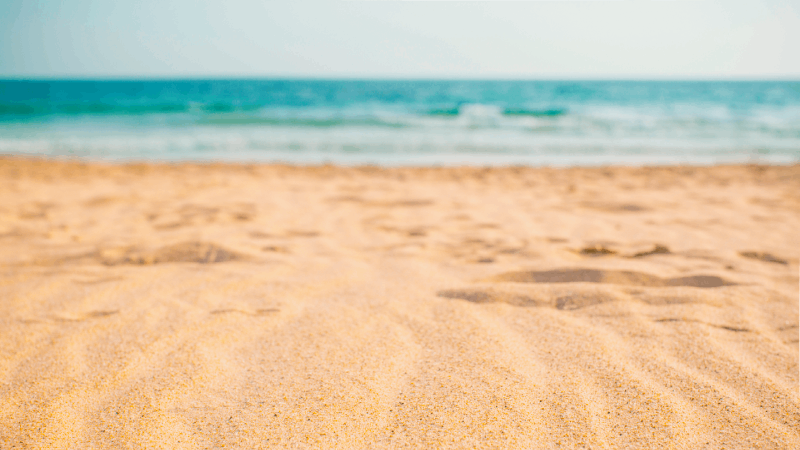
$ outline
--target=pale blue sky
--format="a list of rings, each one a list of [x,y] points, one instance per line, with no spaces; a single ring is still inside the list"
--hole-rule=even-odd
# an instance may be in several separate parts
[[[590,1],[429,1],[187,0],[94,1],[90,0],[3,0],[0,10],[0,77],[209,77],[238,76],[500,78],[800,78],[800,0]]]

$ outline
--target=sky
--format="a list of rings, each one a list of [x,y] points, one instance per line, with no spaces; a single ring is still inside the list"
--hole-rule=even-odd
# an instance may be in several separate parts
[[[493,78],[540,79],[565,78],[598,79],[728,79],[800,79],[800,0],[660,0],[441,1],[239,0],[139,0],[135,1],[79,0],[3,0],[0,6],[0,78],[275,77],[352,78]]]

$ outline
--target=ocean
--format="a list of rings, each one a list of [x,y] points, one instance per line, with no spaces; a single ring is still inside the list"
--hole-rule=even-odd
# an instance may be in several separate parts
[[[779,164],[800,162],[800,82],[780,81],[476,81],[247,79],[231,80],[0,80],[0,154],[60,157],[113,161],[212,161],[408,165],[631,165],[753,163]]]

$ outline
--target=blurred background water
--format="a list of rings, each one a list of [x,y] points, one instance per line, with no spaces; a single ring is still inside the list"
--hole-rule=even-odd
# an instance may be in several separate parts
[[[154,160],[177,161],[192,160],[401,165],[517,164],[536,165],[782,163],[800,162],[800,82],[626,81],[411,81],[299,80],[132,80],[122,81],[0,80],[0,153],[123,161]]]

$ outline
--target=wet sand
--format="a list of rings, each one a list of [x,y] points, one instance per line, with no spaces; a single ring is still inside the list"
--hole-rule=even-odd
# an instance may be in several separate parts
[[[0,157],[0,448],[699,448],[800,448],[800,392],[798,386],[798,259],[800,255],[800,166],[755,166],[632,168],[358,168],[263,165],[104,165]]]

